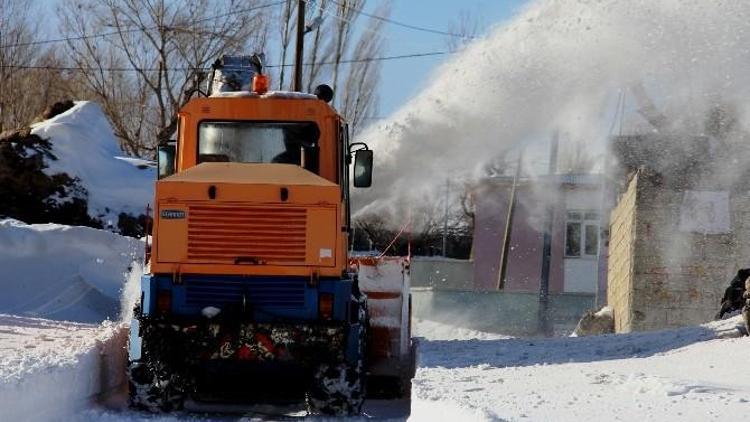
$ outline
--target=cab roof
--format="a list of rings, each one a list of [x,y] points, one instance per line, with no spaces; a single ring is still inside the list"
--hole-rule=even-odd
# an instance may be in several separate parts
[[[246,184],[247,183],[285,185],[330,186],[338,186],[322,177],[293,164],[263,163],[220,163],[206,162],[182,171],[160,180],[160,182],[205,182]]]

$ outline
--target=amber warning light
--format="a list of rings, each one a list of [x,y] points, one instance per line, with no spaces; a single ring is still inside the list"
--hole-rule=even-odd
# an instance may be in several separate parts
[[[269,83],[267,75],[256,73],[253,78],[252,85],[252,89],[254,93],[259,94],[263,94],[267,92]]]

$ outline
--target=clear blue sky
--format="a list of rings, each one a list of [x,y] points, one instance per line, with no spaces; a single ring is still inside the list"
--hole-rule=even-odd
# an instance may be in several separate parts
[[[492,27],[505,21],[514,16],[529,0],[391,0],[391,19],[412,25],[444,31],[449,31],[451,26],[459,24],[461,12],[466,12],[473,18],[478,18],[480,36]],[[384,117],[395,111],[409,99],[419,92],[431,74],[442,61],[449,60],[451,56],[433,56],[384,61],[381,75],[380,100],[380,116]],[[384,55],[388,56],[448,50],[447,36],[417,31],[386,23],[383,27],[386,37],[386,48]],[[55,19],[54,9],[62,0],[34,0],[32,4]],[[52,25],[44,25],[44,30],[49,32],[48,36],[53,37],[60,35],[56,32],[57,22]],[[371,12],[381,2],[370,0],[366,11]],[[366,20],[364,16],[357,22],[361,25],[365,24]]]
[[[473,17],[480,17],[480,36],[494,26],[507,20],[512,17],[527,4],[529,0],[392,0],[391,19],[412,25],[447,31],[451,28],[451,24],[458,24],[461,11],[467,12]],[[432,73],[445,60],[450,60],[450,56],[434,56],[387,61],[383,62],[380,96],[380,116],[386,116],[395,111],[409,99],[419,92]],[[386,23],[384,27],[386,36],[386,50],[384,55],[396,55],[447,50],[446,36],[416,31]]]

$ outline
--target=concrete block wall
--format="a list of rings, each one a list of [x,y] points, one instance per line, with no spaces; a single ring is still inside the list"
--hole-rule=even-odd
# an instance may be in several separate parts
[[[631,330],[633,315],[632,305],[633,293],[634,264],[633,260],[635,241],[635,219],[638,176],[637,174],[630,182],[619,202],[612,211],[610,219],[610,240],[609,245],[607,303],[614,311],[616,332],[627,332]]]
[[[453,290],[471,290],[475,287],[473,281],[474,271],[473,261],[469,260],[465,260],[437,257],[424,257],[416,256],[411,258],[411,285],[414,287],[428,287]]]
[[[448,325],[515,336],[539,336],[539,295],[534,293],[499,291],[467,291],[412,287],[413,318],[435,321]],[[582,315],[595,306],[595,298],[593,294],[575,293],[563,293],[549,295],[549,317],[556,335],[570,335]]]
[[[750,210],[750,199],[745,192],[730,192],[731,230],[725,234],[708,234],[680,231],[679,225],[683,191],[666,189],[651,179],[637,173],[613,211],[610,228],[611,236],[608,279],[609,287],[608,302],[614,308],[616,331],[622,332],[670,328],[703,323],[711,320],[717,311],[725,288],[738,269],[750,266],[750,217],[745,210]]]

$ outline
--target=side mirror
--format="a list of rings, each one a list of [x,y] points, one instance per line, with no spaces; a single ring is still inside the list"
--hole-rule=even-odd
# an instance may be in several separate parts
[[[373,151],[368,149],[356,150],[355,155],[353,177],[353,183],[354,187],[361,188],[371,187],[372,181],[373,159]]]
[[[158,179],[162,179],[175,173],[175,164],[176,148],[175,144],[168,144],[166,145],[162,145],[158,147],[157,163],[158,165]]]

